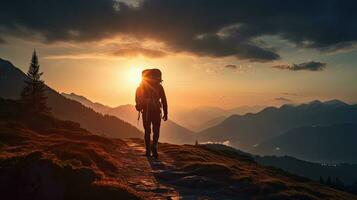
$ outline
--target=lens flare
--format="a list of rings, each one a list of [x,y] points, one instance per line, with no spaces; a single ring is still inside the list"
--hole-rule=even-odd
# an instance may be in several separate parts
[[[128,77],[127,77],[131,85],[136,86],[138,86],[140,84],[141,80],[141,73],[143,69],[142,67],[130,67],[128,73]]]

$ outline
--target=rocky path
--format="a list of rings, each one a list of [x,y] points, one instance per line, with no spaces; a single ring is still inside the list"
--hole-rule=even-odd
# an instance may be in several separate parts
[[[127,147],[121,147],[121,153],[128,156],[121,158],[131,169],[125,170],[127,179],[126,181],[130,187],[151,199],[160,200],[199,200],[222,199],[227,199],[216,192],[220,190],[220,184],[213,180],[207,177],[198,175],[179,169],[175,167],[173,158],[159,150],[159,159],[149,158],[145,157],[145,149],[143,140],[137,139],[123,139]]]
[[[135,174],[128,176],[129,178],[127,181],[129,186],[130,186],[139,192],[144,194],[146,196],[150,196],[150,199],[155,199],[159,200],[163,199],[167,200],[171,199],[173,200],[182,199],[179,194],[175,189],[175,188],[167,184],[160,182],[155,176],[156,174],[173,169],[172,161],[165,154],[160,154],[160,159],[156,160],[152,158],[147,158],[145,155],[145,150],[144,145],[141,140],[129,139],[124,140],[127,144],[126,151],[128,151],[128,154],[133,154],[136,156],[129,156],[124,158],[128,164],[132,168],[127,171]]]

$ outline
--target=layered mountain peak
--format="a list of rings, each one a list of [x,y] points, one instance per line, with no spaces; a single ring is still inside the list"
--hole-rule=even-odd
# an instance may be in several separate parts
[[[3,73],[7,73],[11,72],[9,73],[16,71],[16,72],[21,71],[15,67],[10,61],[0,58],[0,73],[1,71],[0,75],[7,75]]]
[[[220,142],[228,140],[234,144],[237,144],[237,148],[242,148],[246,150],[251,150],[253,146],[273,137],[277,136],[291,129],[303,126],[321,125],[341,123],[355,123],[355,119],[357,119],[357,110],[355,106],[351,106],[339,100],[334,100],[323,102],[316,100],[311,102],[294,106],[290,105],[284,105],[279,108],[273,107],[267,107],[262,111],[255,114],[238,116],[232,116],[215,126],[202,131],[198,134],[200,141],[215,141]]]
[[[314,100],[310,102],[309,101],[308,105],[316,105],[321,104],[323,103],[319,100]]]
[[[340,100],[336,99],[331,99],[333,100],[330,100],[323,102],[325,105],[342,106],[346,106],[350,105]]]

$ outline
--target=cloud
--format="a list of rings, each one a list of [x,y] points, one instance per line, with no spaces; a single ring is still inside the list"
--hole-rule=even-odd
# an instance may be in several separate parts
[[[45,42],[67,41],[72,42],[82,42],[95,41],[120,35],[124,35],[139,39],[148,39],[163,42],[172,53],[185,52],[200,56],[219,57],[231,56],[252,61],[264,62],[281,59],[276,49],[257,41],[260,37],[268,35],[276,35],[302,48],[312,48],[324,51],[334,51],[353,46],[357,39],[357,13],[354,9],[357,5],[357,1],[319,0],[307,2],[299,1],[262,1],[258,0],[242,1],[199,0],[195,1],[169,0],[143,0],[133,6],[117,0],[69,0],[59,1],[39,0],[35,1],[15,0],[3,0],[0,9],[0,34],[21,37],[27,37],[40,34]]]
[[[282,69],[290,70],[295,71],[303,70],[314,71],[322,71],[326,69],[327,63],[318,62],[312,61],[308,62],[302,63],[299,64],[285,65],[278,65],[272,66],[273,68]]]
[[[233,64],[229,64],[224,66],[225,68],[234,70],[238,69],[238,66]]]
[[[128,46],[130,47],[125,47],[96,52],[92,52],[82,53],[81,52],[77,53],[76,52],[72,53],[55,55],[49,55],[44,58],[48,59],[107,59],[121,57],[128,57],[143,56],[151,58],[159,58],[163,57],[167,55],[166,52],[159,50],[150,49],[139,47],[132,47]]]
[[[44,58],[49,59],[110,59],[133,57],[139,56],[143,56],[149,58],[161,58],[166,56],[167,54],[166,50],[161,48],[157,44],[149,43],[142,41],[141,43],[136,41],[120,38],[116,38],[115,42],[111,41],[105,41],[97,43],[87,44],[79,45],[81,44],[74,45],[70,45],[71,49],[65,53],[57,53],[48,55]]]
[[[273,99],[276,101],[283,102],[283,103],[287,103],[294,102],[292,100],[287,98],[282,97],[278,97]]]
[[[4,39],[0,37],[0,44],[6,44],[7,43],[5,39],[4,41]]]
[[[119,57],[132,57],[141,55],[147,57],[154,58],[158,58],[163,57],[167,55],[166,52],[159,50],[150,49],[138,47],[133,47],[129,48],[121,48],[110,51],[109,52],[110,55],[113,55]]]

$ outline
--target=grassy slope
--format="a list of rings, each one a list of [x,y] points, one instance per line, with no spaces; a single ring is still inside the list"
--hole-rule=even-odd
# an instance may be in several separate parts
[[[357,199],[356,196],[326,187],[302,178],[290,175],[285,172],[260,166],[248,157],[221,150],[213,150],[203,146],[160,144],[160,162],[152,161],[140,155],[144,143],[139,139],[126,140],[110,139],[94,135],[81,128],[76,123],[58,120],[49,116],[37,116],[27,117],[15,114],[11,116],[0,115],[0,141],[2,145],[0,149],[0,196],[10,199],[16,197],[20,199],[30,196],[35,196],[41,199],[53,199],[57,198],[74,199],[124,199],[149,199],[163,195],[167,193],[162,187],[150,189],[152,183],[164,185],[170,188],[176,196],[191,196],[208,197],[208,199],[223,199],[240,197],[244,199],[269,199]],[[136,151],[132,144],[138,147]]]
[[[186,145],[180,146],[176,145],[164,144],[161,147],[161,151],[173,159],[174,164],[178,170],[187,172],[191,175],[204,176],[214,180],[212,187],[214,188],[221,187],[220,194],[224,199],[232,196],[250,199],[252,198],[263,199],[356,199],[356,196],[342,192],[326,187],[302,177],[295,176],[278,169],[274,168],[263,167],[255,162],[248,156],[222,150],[214,150],[204,146],[196,146]]]

